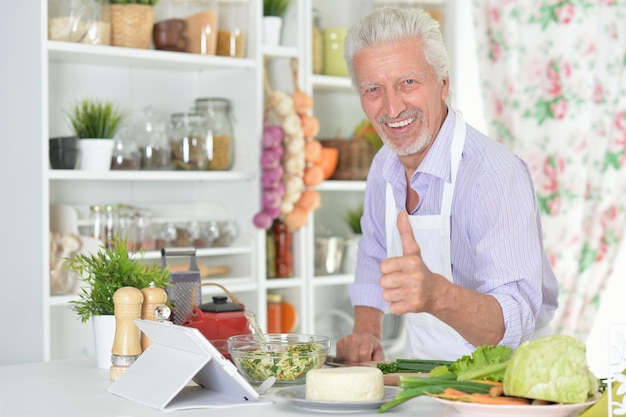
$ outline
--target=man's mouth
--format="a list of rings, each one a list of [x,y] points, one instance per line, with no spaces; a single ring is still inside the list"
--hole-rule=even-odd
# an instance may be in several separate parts
[[[414,117],[412,118],[411,118],[396,122],[390,122],[386,125],[392,128],[399,128],[404,127],[410,124],[416,120],[416,118]]]

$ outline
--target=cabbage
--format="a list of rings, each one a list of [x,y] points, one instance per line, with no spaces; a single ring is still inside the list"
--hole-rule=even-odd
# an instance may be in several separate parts
[[[560,403],[581,403],[597,393],[599,388],[599,381],[588,368],[585,345],[574,337],[562,335],[555,335],[524,342],[514,351],[504,374],[503,388],[506,395],[523,397]]]

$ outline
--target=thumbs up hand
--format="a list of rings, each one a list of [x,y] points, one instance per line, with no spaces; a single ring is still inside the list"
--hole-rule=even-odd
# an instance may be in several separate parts
[[[381,262],[380,267],[382,275],[379,282],[383,289],[383,300],[390,302],[390,312],[396,314],[402,314],[412,312],[424,312],[432,308],[437,294],[434,287],[441,277],[431,272],[422,260],[420,247],[415,238],[406,212],[402,211],[398,214],[397,225],[402,244],[402,255],[385,259]]]

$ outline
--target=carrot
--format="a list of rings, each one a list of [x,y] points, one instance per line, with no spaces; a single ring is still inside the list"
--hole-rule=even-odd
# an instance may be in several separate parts
[[[489,389],[489,394],[492,397],[499,397],[504,395],[503,385],[495,385]]]
[[[469,402],[484,404],[503,405],[529,405],[530,401],[527,399],[519,397],[515,397],[503,396],[493,397],[488,394],[477,393],[470,396]]]
[[[444,389],[443,394],[447,396],[456,396],[460,397],[470,395],[472,394],[457,389],[450,387],[448,387]]]

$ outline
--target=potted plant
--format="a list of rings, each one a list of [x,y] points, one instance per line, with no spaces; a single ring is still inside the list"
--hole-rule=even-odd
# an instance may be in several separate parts
[[[110,4],[111,26],[111,45],[116,46],[144,49],[150,48],[150,43],[154,21],[154,7],[158,2],[158,0],[109,0]]]
[[[102,344],[96,339],[96,353],[98,360],[98,367],[108,369],[110,365],[110,351],[113,341],[115,330],[114,305],[113,296],[117,290],[123,287],[133,287],[141,290],[152,285],[158,288],[164,288],[169,285],[169,271],[156,263],[148,263],[143,260],[143,250],[136,253],[128,253],[127,248],[128,240],[115,236],[108,246],[103,245],[97,253],[80,253],[66,260],[64,264],[67,269],[81,276],[84,284],[81,288],[78,299],[69,302],[71,308],[76,312],[83,323],[92,320],[96,336],[100,333],[98,326],[103,325],[108,326],[104,333],[108,338]],[[105,350],[103,354],[100,350],[100,346]]]
[[[276,45],[280,44],[283,16],[293,0],[263,0],[263,40],[265,45]]]
[[[113,146],[113,137],[120,127],[121,122],[125,117],[125,113],[117,109],[112,102],[89,99],[84,99],[74,105],[68,115],[70,123],[75,135],[79,138],[80,168],[84,170],[106,170],[110,169]]]

